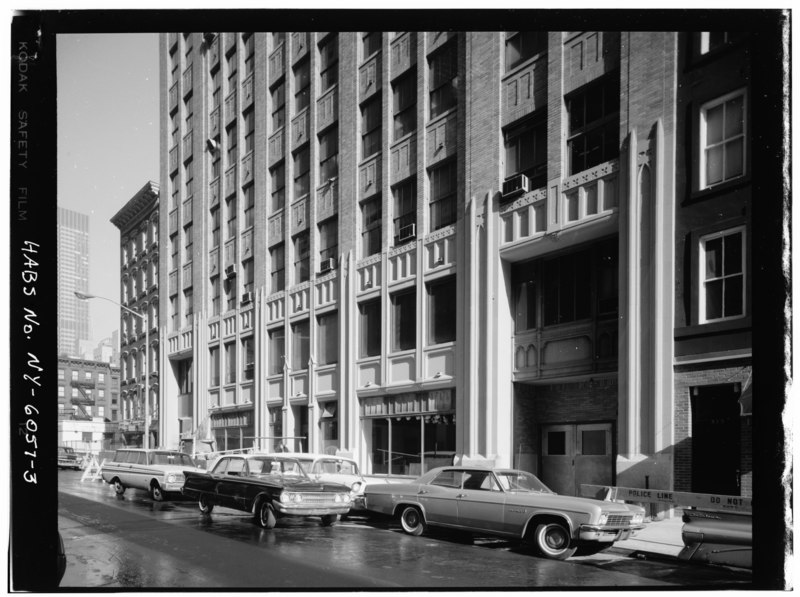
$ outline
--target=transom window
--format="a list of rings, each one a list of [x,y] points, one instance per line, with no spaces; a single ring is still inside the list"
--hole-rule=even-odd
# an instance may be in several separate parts
[[[543,31],[519,31],[517,32],[507,32],[505,44],[505,57],[506,71],[508,71],[537,54],[546,50],[547,46],[547,32]]]
[[[700,238],[700,274],[701,286],[699,311],[701,323],[744,317],[745,310],[745,228],[742,227],[708,235]]]
[[[743,176],[745,172],[746,131],[745,127],[746,109],[746,98],[744,90],[740,90],[717,99],[702,106],[700,113],[701,175],[700,188],[707,188]]]

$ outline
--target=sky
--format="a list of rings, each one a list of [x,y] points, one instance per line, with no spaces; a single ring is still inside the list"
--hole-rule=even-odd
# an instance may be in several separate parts
[[[89,215],[89,293],[120,302],[119,230],[109,221],[125,203],[150,180],[158,182],[159,170],[159,103],[158,38],[156,34],[72,34],[57,36],[57,159],[58,205]],[[94,299],[89,302],[91,340],[95,345],[119,328],[119,308],[107,301]]]

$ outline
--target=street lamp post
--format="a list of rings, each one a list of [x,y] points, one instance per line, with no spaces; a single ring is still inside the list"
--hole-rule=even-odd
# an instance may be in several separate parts
[[[150,420],[149,399],[149,327],[146,316],[106,297],[75,291],[74,293],[77,298],[81,300],[87,300],[95,298],[105,300],[119,307],[140,319],[145,329],[145,343],[144,358],[145,362],[144,407],[145,427],[143,439],[143,448],[149,449]]]

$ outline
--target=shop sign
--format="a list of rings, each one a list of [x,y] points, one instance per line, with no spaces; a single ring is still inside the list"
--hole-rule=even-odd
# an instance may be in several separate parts
[[[243,412],[239,412],[216,414],[211,416],[211,428],[238,427],[248,427],[252,425],[252,411],[247,411]]]
[[[362,416],[416,415],[434,412],[450,412],[454,410],[452,389],[447,389],[421,393],[408,393],[392,396],[366,398],[362,399]]]

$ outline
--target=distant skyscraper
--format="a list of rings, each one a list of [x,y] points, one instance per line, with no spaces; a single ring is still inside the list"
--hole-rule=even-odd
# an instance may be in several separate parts
[[[90,335],[88,303],[75,297],[74,291],[88,292],[89,268],[88,242],[89,238],[89,215],[58,207],[58,301],[57,305],[58,319],[58,355],[76,356],[80,354],[82,340],[88,340]]]

